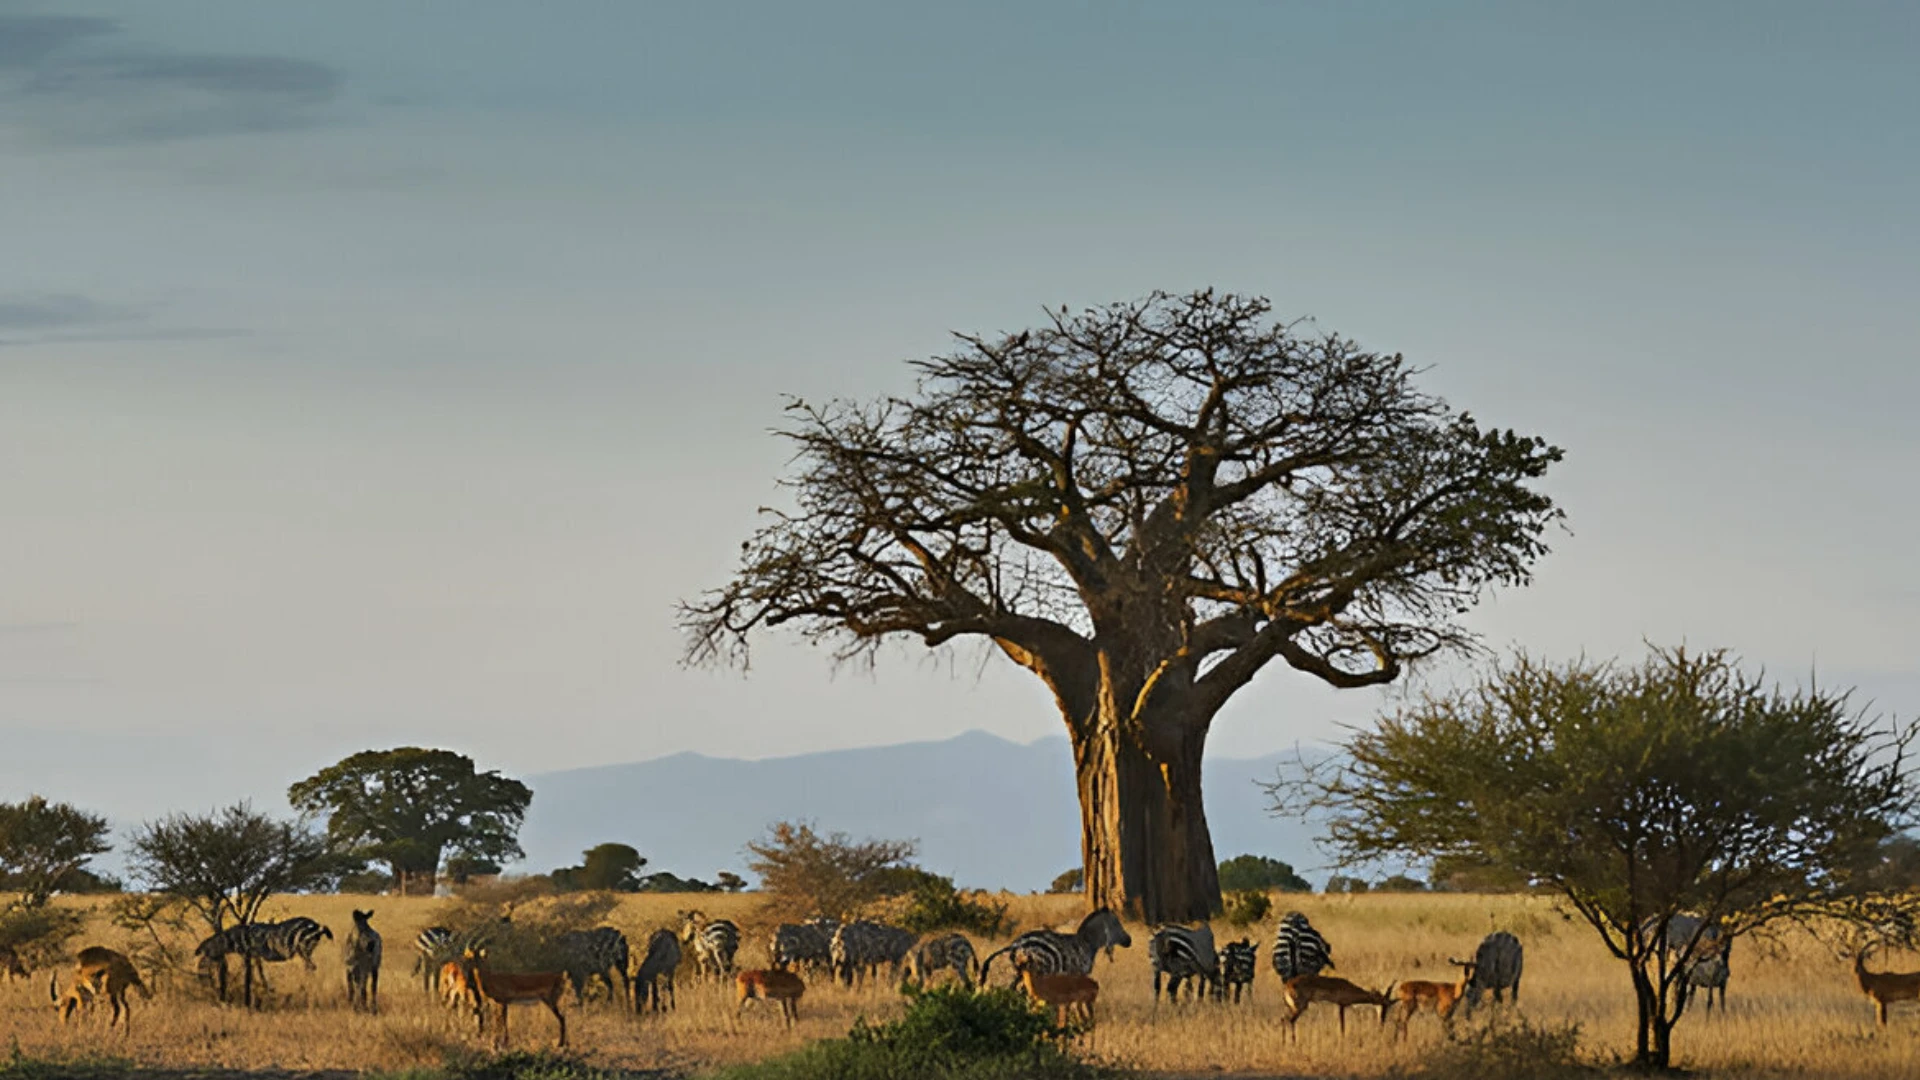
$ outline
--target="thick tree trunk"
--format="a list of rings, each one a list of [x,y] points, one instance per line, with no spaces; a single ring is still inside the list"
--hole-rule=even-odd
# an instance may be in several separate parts
[[[1202,802],[1201,767],[1206,724],[1189,724],[1170,716],[1153,725],[1122,724],[1102,716],[1089,732],[1076,734],[1075,755],[1082,823],[1084,881],[1089,907],[1109,906],[1129,917],[1151,923],[1204,920],[1220,911],[1220,899],[1216,864]],[[1141,732],[1176,733],[1149,747]]]

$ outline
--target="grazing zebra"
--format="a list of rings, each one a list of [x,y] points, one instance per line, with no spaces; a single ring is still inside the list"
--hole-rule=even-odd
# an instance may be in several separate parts
[[[1191,980],[1193,995],[1197,998],[1205,987],[1217,995],[1220,990],[1218,957],[1210,927],[1190,928],[1178,925],[1164,925],[1154,929],[1148,945],[1148,955],[1153,972],[1155,1004],[1160,1000],[1163,976],[1167,979],[1166,994],[1169,1001],[1176,1001],[1182,985]]]
[[[834,970],[845,985],[854,986],[857,977],[863,978],[870,974],[876,975],[881,964],[890,965],[894,977],[898,977],[901,965],[918,938],[912,932],[872,921],[858,920],[841,926],[835,932],[829,945]]]
[[[1467,969],[1467,982],[1464,997],[1467,1015],[1476,1007],[1483,992],[1491,992],[1495,1003],[1501,1002],[1506,991],[1511,991],[1513,1000],[1517,1001],[1519,985],[1523,969],[1523,947],[1515,936],[1505,931],[1496,931],[1486,936],[1479,945],[1471,962],[1456,960],[1449,961]]]
[[[1297,977],[1317,975],[1322,969],[1334,967],[1330,945],[1324,937],[1310,925],[1308,918],[1302,913],[1296,911],[1287,913],[1280,921],[1271,958],[1272,967],[1283,982]]]
[[[718,978],[724,978],[732,972],[739,945],[740,935],[737,925],[730,920],[722,919],[709,921],[701,911],[693,910],[680,913],[683,922],[681,937],[683,944],[690,946],[694,957],[696,972],[703,975],[709,972]]]
[[[769,946],[770,964],[777,969],[789,969],[796,965],[803,965],[815,970],[830,969],[832,965],[831,941],[840,924],[834,920],[816,919],[805,922],[781,924],[775,928]]]
[[[1232,1002],[1239,1003],[1243,990],[1249,997],[1257,968],[1257,945],[1244,937],[1241,941],[1227,943],[1220,951],[1220,965],[1224,988],[1230,992]]]
[[[991,963],[1002,954],[1008,954],[1017,972],[1030,969],[1036,975],[1063,974],[1090,975],[1100,950],[1106,949],[1111,960],[1113,947],[1131,947],[1131,938],[1111,908],[1103,907],[1085,917],[1072,935],[1050,930],[1029,930],[988,956],[981,965],[981,981],[985,983]]]
[[[674,975],[682,957],[681,943],[672,930],[659,929],[650,934],[646,954],[633,976],[632,988],[634,1008],[637,1012],[650,1005],[655,1012],[675,1006]],[[661,978],[665,981],[666,995],[664,1005],[659,986]]]
[[[301,959],[309,971],[317,970],[311,957],[320,940],[333,938],[331,930],[307,917],[297,917],[276,923],[238,924],[212,935],[200,942],[195,949],[201,978],[217,978],[218,991],[223,1000],[227,991],[226,957],[238,954],[243,960],[243,978],[249,970],[266,986],[265,964]]]
[[[606,984],[610,995],[616,995],[624,1007],[632,993],[628,978],[629,948],[625,935],[616,928],[603,926],[587,931],[571,931],[560,934],[556,940],[561,957],[561,967],[576,990],[576,1005],[583,1006],[585,985],[590,978],[598,977]],[[616,974],[620,985],[616,991],[614,980]]]
[[[973,988],[973,972],[976,965],[975,951],[966,937],[957,932],[927,940],[911,950],[906,958],[905,979],[924,985],[942,969],[952,969],[967,989]]]
[[[430,994],[440,989],[441,973],[445,965],[458,959],[461,952],[454,931],[444,926],[430,926],[420,931],[413,941],[415,956],[412,974],[420,978],[424,990]]]
[[[377,991],[383,948],[381,936],[370,926],[371,911],[353,910],[352,917],[354,925],[344,941],[345,961],[349,1006],[356,1011],[363,1008],[372,1013],[378,1013]]]

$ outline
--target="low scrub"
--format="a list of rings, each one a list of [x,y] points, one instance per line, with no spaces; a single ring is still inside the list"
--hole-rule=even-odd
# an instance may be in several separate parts
[[[1579,1024],[1541,1025],[1523,1019],[1497,1021],[1457,1032],[1415,1070],[1390,1074],[1408,1080],[1485,1080],[1491,1076],[1506,1080],[1576,1080],[1597,1074],[1598,1068],[1582,1061],[1579,1051],[1580,1031]]]
[[[1042,1078],[1096,1078],[1120,1076],[1116,1070],[1082,1061],[1065,1044],[1072,1032],[1058,1027],[1016,990],[1000,989],[977,993],[950,986],[926,990],[907,990],[908,1006],[901,1019],[875,1026],[859,1020],[846,1038],[816,1042],[795,1053],[718,1073],[721,1080],[891,1080],[906,1077],[940,1080],[1038,1080]]]
[[[1263,922],[1272,910],[1272,899],[1263,891],[1246,890],[1230,893],[1224,898],[1223,917],[1231,925],[1239,927],[1252,926]]]

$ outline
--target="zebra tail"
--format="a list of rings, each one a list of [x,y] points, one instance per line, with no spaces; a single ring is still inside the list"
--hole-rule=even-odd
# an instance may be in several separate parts
[[[1013,946],[1010,944],[988,955],[985,960],[980,962],[979,980],[982,985],[986,983],[989,973],[990,965],[994,959],[1011,950]]]

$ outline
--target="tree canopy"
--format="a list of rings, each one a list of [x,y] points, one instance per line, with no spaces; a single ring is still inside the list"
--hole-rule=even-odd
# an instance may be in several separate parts
[[[64,881],[80,872],[91,857],[109,851],[107,819],[64,803],[49,803],[43,796],[33,795],[20,803],[0,803],[0,876],[19,892],[22,905],[31,909],[43,906]]]
[[[600,844],[584,852],[582,865],[555,869],[551,875],[554,885],[563,890],[600,890],[620,892],[638,892],[641,887],[640,869],[649,861],[630,845],[610,842]]]
[[[1270,857],[1244,854],[1222,862],[1219,868],[1219,880],[1221,889],[1226,892],[1274,889],[1291,892],[1312,892],[1312,885],[1296,872],[1290,864]]]
[[[747,867],[759,877],[763,890],[785,901],[792,909],[844,921],[858,914],[864,907],[887,894],[890,884],[899,878],[896,872],[907,868],[916,851],[916,842],[872,839],[856,841],[841,831],[822,835],[809,823],[779,822],[769,826],[765,836],[746,845],[751,857]]]
[[[428,892],[443,856],[448,853],[496,863],[524,857],[516,838],[533,794],[524,784],[493,771],[478,771],[472,758],[451,751],[406,747],[357,753],[289,787],[288,800],[300,811],[326,814],[328,838],[337,850],[390,865],[403,895],[412,882],[423,882]]]
[[[1663,943],[1675,916],[1694,915],[1730,940],[1788,920],[1837,919],[1873,927],[1920,907],[1920,896],[1883,886],[1889,839],[1915,823],[1920,801],[1907,753],[1915,729],[1853,710],[1845,693],[1772,689],[1723,652],[1657,651],[1638,666],[1579,661],[1555,666],[1520,656],[1472,687],[1406,707],[1348,741],[1345,757],[1292,788],[1331,814],[1329,843],[1349,863],[1388,857],[1457,858],[1524,877],[1563,898],[1630,970],[1639,1008],[1638,1055],[1643,1065],[1669,1065],[1672,1028],[1685,1010],[1686,950],[1676,963]]]
[[[1559,513],[1535,485],[1562,453],[1537,437],[1489,428],[1416,388],[1413,364],[1271,316],[1267,300],[1206,291],[1049,315],[1043,327],[997,337],[961,335],[955,352],[913,364],[920,378],[914,394],[871,402],[792,402],[782,434],[796,446],[788,508],[769,510],[728,583],[681,606],[690,662],[745,662],[755,633],[782,625],[846,658],[870,658],[882,641],[898,637],[934,647],[965,639],[987,642],[1048,685],[1076,746],[1088,904],[1109,904],[1154,920],[1204,918],[1219,906],[1217,874],[1200,795],[1200,755],[1215,713],[1274,659],[1340,688],[1376,685],[1397,678],[1409,663],[1472,640],[1458,619],[1490,586],[1525,584]]]

